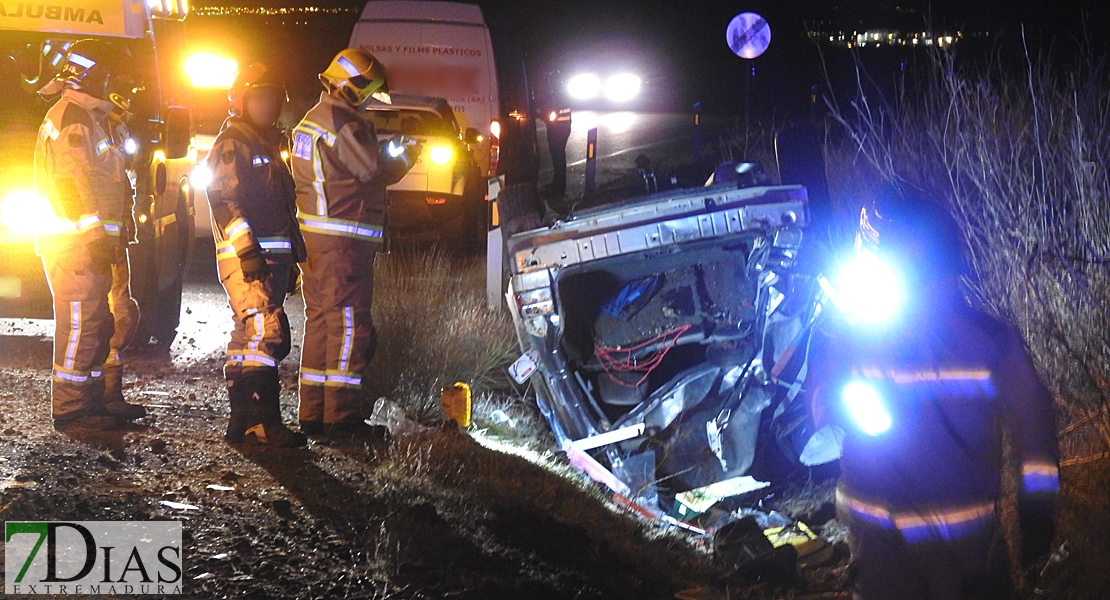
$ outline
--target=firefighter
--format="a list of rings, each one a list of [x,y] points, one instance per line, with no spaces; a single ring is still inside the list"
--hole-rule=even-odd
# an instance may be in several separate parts
[[[308,250],[308,261],[302,265],[306,321],[299,382],[301,430],[310,435],[326,435],[335,439],[367,438],[370,430],[359,413],[359,397],[365,369],[374,352],[374,331],[371,315],[375,253],[383,246],[387,202],[386,186],[401,180],[421,150],[414,142],[394,139],[380,145],[373,125],[359,115],[372,98],[389,103],[388,88],[384,69],[373,56],[353,48],[341,51],[319,77],[326,90],[294,131],[292,162],[297,188],[298,219]]]
[[[294,182],[282,155],[285,137],[277,122],[287,98],[284,85],[267,66],[255,62],[237,74],[229,93],[229,115],[207,158],[213,177],[208,187],[219,276],[227,294],[234,321],[224,369],[231,410],[225,439],[234,445],[248,440],[277,447],[305,446],[307,438],[283,426],[280,410],[280,380],[277,364],[289,354],[291,342],[289,322],[283,308],[297,262],[304,257],[303,241],[296,225]]]
[[[117,48],[98,40],[79,40],[70,47],[61,73],[40,92],[44,97],[62,95],[47,113],[38,135],[35,154],[36,189],[45,194],[63,223],[57,228],[36,238],[36,251],[41,257],[53,297],[55,321],[52,409],[55,428],[119,429],[126,421],[146,416],[143,406],[125,402],[122,393],[122,352],[133,338],[138,322],[138,306],[130,296],[127,246],[134,238],[133,191],[125,169],[124,154],[129,87],[123,73],[126,56]]]
[[[1018,333],[968,305],[960,292],[962,238],[956,224],[942,208],[926,202],[906,199],[889,190],[889,198],[863,211],[855,259],[834,285],[838,304],[851,319],[814,358],[813,393],[817,415],[842,425],[845,432],[836,500],[838,516],[849,525],[854,597],[864,599],[917,599],[1008,598],[1011,590],[1006,545],[999,532],[998,508],[1003,487],[1002,440],[1004,429],[1023,471],[1018,488],[1022,535],[1022,560],[1027,567],[1050,550],[1054,499],[1058,486],[1057,448],[1052,398],[1039,380]]]

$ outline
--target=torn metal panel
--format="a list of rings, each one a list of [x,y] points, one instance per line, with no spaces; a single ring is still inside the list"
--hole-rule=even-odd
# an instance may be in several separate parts
[[[573,464],[636,504],[667,512],[677,494],[746,475],[752,466],[765,411],[786,414],[783,403],[795,400],[805,373],[804,362],[819,286],[793,271],[808,221],[805,189],[799,186],[744,188],[725,185],[652,195],[627,205],[591,210],[547,228],[516,234],[508,242],[512,275],[507,297],[522,349],[535,365],[531,378],[541,411]]]

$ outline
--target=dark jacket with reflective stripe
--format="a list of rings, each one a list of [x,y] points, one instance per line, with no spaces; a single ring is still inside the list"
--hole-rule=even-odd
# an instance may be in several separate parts
[[[35,183],[37,192],[46,196],[61,220],[52,229],[54,233],[38,235],[36,242],[39,253],[62,252],[103,237],[119,237],[125,214],[129,217],[133,202],[133,193],[125,169],[122,146],[127,136],[123,126],[110,120],[112,104],[77,91],[66,89],[57,103],[48,111],[39,131],[35,153]]]
[[[283,138],[280,130],[259,131],[241,119],[233,118],[228,120],[215,141],[207,159],[212,179],[207,191],[213,222],[213,234],[217,244],[217,256],[221,259],[241,256],[245,252],[257,248],[268,254],[289,256],[298,261],[304,260],[303,242],[296,227],[294,183],[288,167],[281,157]]]
[[[345,101],[325,93],[295,129],[293,139],[292,165],[297,195],[298,220],[310,251],[340,248],[350,243],[363,242],[377,244],[383,242],[387,207],[386,186],[399,181],[409,169],[403,161],[384,158],[381,154],[374,127]]]
[[[841,466],[841,488],[849,497],[894,511],[936,510],[993,501],[1000,497],[1002,427],[1008,428],[1023,469],[1022,494],[1052,498],[1057,488],[1057,446],[1052,398],[1038,378],[1018,333],[986,316],[965,307],[936,318],[914,322],[896,335],[858,333],[835,338],[815,357],[811,376],[815,405],[846,430]],[[862,382],[875,390],[891,421],[888,431],[868,436],[845,404],[844,389],[851,382]]]

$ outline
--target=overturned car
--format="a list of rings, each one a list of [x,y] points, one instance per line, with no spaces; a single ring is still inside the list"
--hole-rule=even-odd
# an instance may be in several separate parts
[[[763,486],[750,476],[759,446],[771,439],[781,454],[802,465],[824,464],[838,458],[839,440],[834,431],[814,431],[802,395],[811,332],[822,308],[819,277],[799,264],[810,219],[806,187],[796,185],[744,187],[733,182],[649,195],[623,204],[581,211],[554,225],[512,235],[506,243],[511,279],[507,296],[523,354],[515,369],[522,377],[529,374],[541,408],[558,442],[573,463],[625,499],[658,517],[682,520],[672,509],[683,494],[712,488],[720,498]]]

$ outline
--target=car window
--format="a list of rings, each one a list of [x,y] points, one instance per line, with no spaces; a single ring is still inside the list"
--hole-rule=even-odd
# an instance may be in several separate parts
[[[373,123],[378,134],[399,134],[411,136],[445,136],[454,137],[458,135],[455,123],[434,112],[430,111],[407,109],[391,109],[385,110],[375,109],[367,112],[367,117]]]

